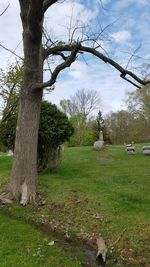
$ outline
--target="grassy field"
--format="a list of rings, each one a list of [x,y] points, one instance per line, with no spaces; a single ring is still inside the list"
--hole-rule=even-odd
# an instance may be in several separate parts
[[[0,266],[3,267],[47,267],[80,267],[81,263],[74,254],[63,249],[53,243],[54,241],[49,238],[41,233],[30,225],[7,217],[3,215],[0,215]]]
[[[63,153],[61,165],[57,172],[51,174],[47,173],[39,176],[38,200],[35,206],[30,205],[24,208],[17,205],[1,207],[1,211],[20,217],[38,222],[46,223],[54,230],[65,236],[67,239],[76,240],[84,240],[96,249],[95,240],[100,234],[106,242],[108,249],[108,265],[117,267],[122,266],[150,267],[150,196],[149,192],[150,184],[150,157],[142,155],[142,145],[137,145],[137,155],[128,155],[122,146],[109,146],[100,152],[93,151],[91,147],[73,148],[67,148]],[[10,157],[0,156],[0,183],[2,187],[5,184],[9,175],[11,166],[11,161]],[[65,265],[65,259],[61,265],[56,263],[49,266],[79,266],[77,265]]]

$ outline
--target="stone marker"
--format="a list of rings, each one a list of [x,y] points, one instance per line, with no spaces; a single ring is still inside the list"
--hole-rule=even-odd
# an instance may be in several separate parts
[[[146,155],[150,155],[150,146],[143,146],[143,154]]]
[[[132,144],[126,144],[125,146],[126,148],[131,147],[132,147]]]
[[[103,133],[104,132],[100,131],[99,136],[99,140],[95,142],[93,146],[95,150],[99,150],[103,147],[104,143],[103,137]]]
[[[126,150],[128,154],[135,154],[136,153],[135,148],[134,146],[128,146],[130,147],[126,147]]]
[[[13,156],[13,151],[11,150],[9,150],[7,154],[7,156]]]

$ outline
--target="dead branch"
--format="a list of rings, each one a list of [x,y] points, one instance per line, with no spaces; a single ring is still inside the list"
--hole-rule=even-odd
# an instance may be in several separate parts
[[[1,16],[5,13],[8,8],[9,8],[10,4],[8,4],[6,8],[1,12],[3,13],[0,13],[0,17]]]
[[[131,55],[126,66],[126,70],[128,68],[129,64],[131,61],[134,56],[135,58],[136,51],[137,53],[141,46],[140,44],[134,51]]]
[[[5,50],[9,52],[22,60],[25,60],[23,58],[18,55],[13,51],[10,49],[6,47],[1,44],[0,43],[0,47],[1,47]]]

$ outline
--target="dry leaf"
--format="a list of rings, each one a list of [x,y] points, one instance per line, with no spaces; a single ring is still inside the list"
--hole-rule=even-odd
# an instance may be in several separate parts
[[[52,241],[48,243],[49,246],[53,246],[55,242],[53,241]]]

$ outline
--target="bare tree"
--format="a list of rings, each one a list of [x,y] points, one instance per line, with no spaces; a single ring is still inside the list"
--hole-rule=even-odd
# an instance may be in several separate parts
[[[65,113],[66,113],[70,116],[76,115],[78,114],[82,114],[82,116],[86,119],[91,113],[93,111],[99,107],[101,102],[100,96],[99,95],[97,91],[93,90],[87,90],[83,88],[83,89],[78,90],[75,95],[70,97],[70,99],[66,100],[65,99],[60,101],[60,105]]]
[[[135,82],[144,85],[150,82],[150,81],[143,80],[132,72],[122,67],[116,62],[102,53],[98,49],[99,47],[94,40],[94,45],[88,45],[92,43],[82,40],[75,40],[73,35],[68,43],[58,42],[48,42],[48,47],[44,48],[42,45],[42,38],[44,15],[47,10],[54,4],[60,2],[57,0],[19,0],[21,11],[21,16],[23,31],[24,63],[23,81],[21,91],[19,113],[16,134],[15,148],[11,179],[9,184],[7,197],[20,200],[23,205],[35,199],[36,191],[37,163],[37,146],[39,122],[42,96],[44,88],[54,85],[60,72],[71,65],[76,59],[78,54],[85,53],[85,52],[95,56],[102,61],[111,65],[119,71],[122,78],[138,86]],[[56,56],[61,58],[62,62],[55,67],[53,71],[51,71],[49,80],[47,82],[43,82],[43,64],[49,56]],[[127,74],[131,79],[127,78]]]
[[[77,109],[75,105],[71,100],[72,99],[62,99],[60,102],[60,106],[63,112],[70,117],[71,117],[77,114]]]

